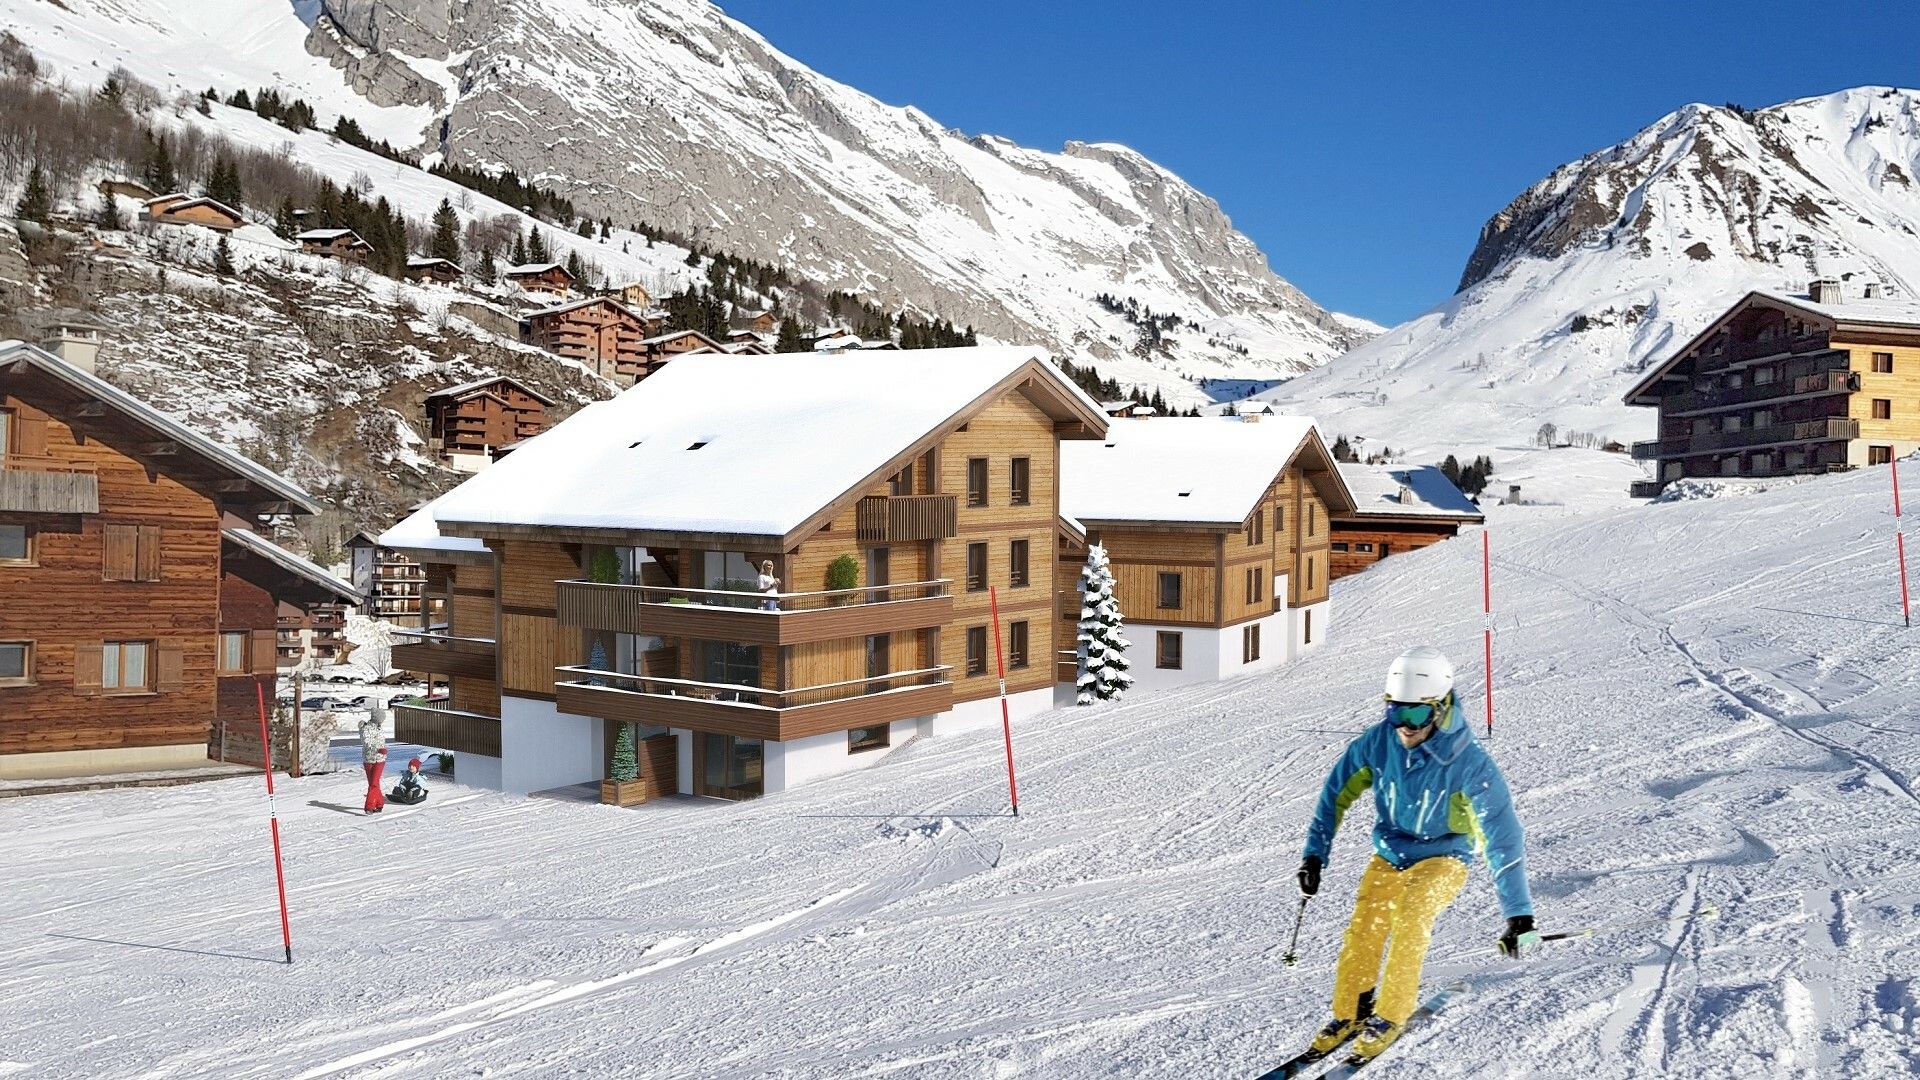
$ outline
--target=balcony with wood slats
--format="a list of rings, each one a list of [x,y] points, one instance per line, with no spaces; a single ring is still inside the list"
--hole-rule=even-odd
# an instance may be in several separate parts
[[[444,698],[394,704],[395,740],[452,751],[491,757],[501,757],[500,718],[454,709]]]
[[[496,643],[491,639],[458,636],[437,630],[420,630],[400,629],[395,634],[411,640],[406,643],[393,645],[391,662],[395,668],[412,672],[491,679],[496,676]]]
[[[863,543],[881,543],[948,539],[957,535],[956,495],[950,494],[872,496],[861,499],[856,508],[857,539]]]
[[[1814,420],[1770,425],[1762,427],[1710,432],[1684,437],[1638,442],[1632,446],[1632,457],[1641,460],[1657,460],[1709,453],[1808,443],[1852,440],[1860,437],[1858,420],[1842,417],[1829,417]]]
[[[99,480],[92,466],[72,464],[51,459],[18,455],[0,456],[0,512],[62,514],[94,514],[99,512]]]
[[[951,619],[953,602],[948,579],[812,592],[772,594],[776,610],[765,609],[769,596],[757,592],[567,581],[557,583],[557,617],[560,625],[587,629],[765,645],[795,644],[943,626]]]
[[[1669,396],[1663,402],[1662,414],[1666,416],[1687,416],[1851,392],[1859,390],[1859,377],[1848,369],[1846,357],[1843,353],[1814,363],[1790,363],[1782,378],[1762,383],[1748,382],[1739,387],[1712,387]]]
[[[556,667],[556,704],[561,712],[610,720],[671,727],[743,738],[789,740],[941,713],[952,708],[952,685],[945,665],[829,684],[782,690],[604,671],[582,666]]]

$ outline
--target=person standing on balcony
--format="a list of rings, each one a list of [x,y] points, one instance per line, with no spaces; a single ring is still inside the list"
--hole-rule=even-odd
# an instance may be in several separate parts
[[[378,813],[385,808],[385,796],[381,789],[382,775],[387,754],[387,748],[384,733],[385,709],[375,705],[358,727],[363,748],[363,763],[368,785],[363,811],[368,814]]]
[[[756,588],[763,596],[763,610],[772,611],[779,611],[778,591],[781,583],[779,578],[774,575],[774,564],[772,560],[765,560],[761,565]]]

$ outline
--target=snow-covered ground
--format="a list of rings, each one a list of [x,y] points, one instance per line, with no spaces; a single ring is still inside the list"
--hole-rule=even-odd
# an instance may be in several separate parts
[[[1280,672],[1033,717],[1015,728],[1024,814],[1008,816],[997,731],[922,741],[871,771],[745,804],[678,801],[626,810],[438,785],[426,806],[364,820],[351,774],[285,783],[280,796],[297,963],[282,967],[257,780],[0,803],[1,1076],[627,1075],[661,1077],[1248,1077],[1279,1059],[1319,1023],[1372,814],[1356,808],[1306,923],[1299,967],[1283,966],[1303,824],[1324,772],[1348,735],[1375,716],[1385,662],[1414,641],[1436,642],[1460,660],[1469,712],[1480,715],[1478,541],[1472,537],[1403,556],[1336,585],[1330,647]],[[1576,514],[1548,507],[1493,507],[1496,753],[1516,791],[1543,930],[1666,916],[1717,903],[1721,917],[1558,944],[1520,965],[1491,956],[1500,921],[1483,867],[1438,927],[1428,979],[1468,978],[1472,997],[1377,1066],[1383,1077],[1893,1076],[1920,1069],[1920,667],[1897,605],[1886,472],[1875,469],[1732,498]]]

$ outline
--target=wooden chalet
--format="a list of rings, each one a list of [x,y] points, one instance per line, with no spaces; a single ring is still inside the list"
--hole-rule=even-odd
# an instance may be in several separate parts
[[[1422,548],[1456,535],[1462,526],[1484,524],[1480,508],[1435,466],[1371,465],[1344,463],[1338,469],[1355,502],[1353,510],[1334,514],[1330,547],[1330,574],[1334,580],[1363,570],[1392,555]]]
[[[647,325],[639,314],[612,297],[600,296],[560,305],[529,314],[522,320],[522,340],[587,365],[603,378],[630,387],[650,370]]]
[[[1885,463],[1920,448],[1920,301],[1888,298],[1872,284],[1851,296],[1840,282],[1824,280],[1813,282],[1807,295],[1752,291],[1641,380],[1624,397],[1628,405],[1657,408],[1657,439],[1633,444],[1633,457],[1653,464],[1655,478],[1632,484],[1635,497],[1654,496],[1675,480],[1690,477],[1765,477],[1835,471]]]
[[[653,296],[644,284],[634,281],[618,287],[611,292],[615,299],[637,312],[644,312],[653,307]]]
[[[726,353],[727,349],[724,344],[697,330],[678,330],[663,333],[645,339],[640,342],[643,353],[643,367],[638,378],[644,378],[656,372],[668,361],[685,354],[703,352]]]
[[[297,234],[293,239],[299,243],[303,252],[327,258],[332,258],[356,264],[365,264],[372,252],[372,246],[351,229],[337,228],[309,229]]]
[[[781,321],[781,317],[777,309],[769,309],[747,317],[743,329],[748,332],[756,335],[777,333]]]
[[[1081,604],[1076,585],[1090,544],[1102,545],[1108,554],[1132,652],[1130,670],[1138,687],[1163,687],[1216,679],[1289,661],[1324,643],[1329,632],[1330,532],[1334,516],[1351,511],[1354,501],[1311,419],[1206,417],[1153,419],[1112,424],[1104,440],[1063,446],[1063,512],[1084,536],[1077,544],[1072,528],[1061,533],[1057,544],[1058,640],[1073,642]],[[1060,655],[1063,682],[1071,655]]]
[[[464,272],[457,263],[443,258],[414,256],[407,259],[406,276],[411,279],[424,282],[429,281],[441,284],[456,284],[464,278]]]
[[[449,624],[395,650],[395,664],[451,678],[448,698],[397,712],[400,738],[458,751],[462,782],[522,791],[604,780],[620,724],[633,724],[645,766],[639,790],[747,798],[871,764],[915,736],[999,721],[988,590],[997,590],[1008,665],[1006,689],[1016,716],[1051,707],[1054,567],[1046,554],[1058,528],[1057,465],[1061,441],[1100,437],[1106,420],[1040,351],[1000,347],[922,351],[902,357],[688,354],[618,397],[585,408],[384,534],[378,541],[446,575]],[[765,596],[756,582],[762,562],[773,563],[778,595]]]
[[[447,465],[460,471],[477,472],[491,462],[492,450],[521,441],[547,429],[547,410],[554,404],[553,400],[506,376],[493,376],[437,391],[425,397],[429,450]]]
[[[160,194],[141,183],[123,178],[114,177],[101,180],[97,186],[98,192],[104,197],[123,197],[135,200],[144,205],[154,199]]]
[[[0,342],[0,591],[9,601],[0,605],[0,776],[51,776],[203,764],[227,727],[252,724],[254,762],[259,758],[255,685],[272,695],[278,606],[311,606],[351,597],[351,587],[255,534],[268,517],[316,513],[320,506],[282,477],[212,442],[97,377],[31,344]]]
[[[517,285],[526,291],[546,293],[558,296],[565,296],[571,291],[575,283],[573,276],[562,263],[555,262],[513,265],[507,268],[500,274],[503,281]]]
[[[195,225],[223,232],[231,231],[245,224],[245,220],[239,212],[213,199],[176,193],[150,199],[145,204],[146,219],[156,224]]]

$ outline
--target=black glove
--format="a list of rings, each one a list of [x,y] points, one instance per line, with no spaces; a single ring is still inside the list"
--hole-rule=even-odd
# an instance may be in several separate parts
[[[1517,959],[1522,958],[1540,944],[1540,935],[1534,931],[1534,921],[1531,915],[1512,917],[1507,920],[1506,932],[1499,940],[1499,949],[1503,955]]]
[[[1321,858],[1314,856],[1307,856],[1302,862],[1296,877],[1302,897],[1312,897],[1317,893],[1320,884]]]

